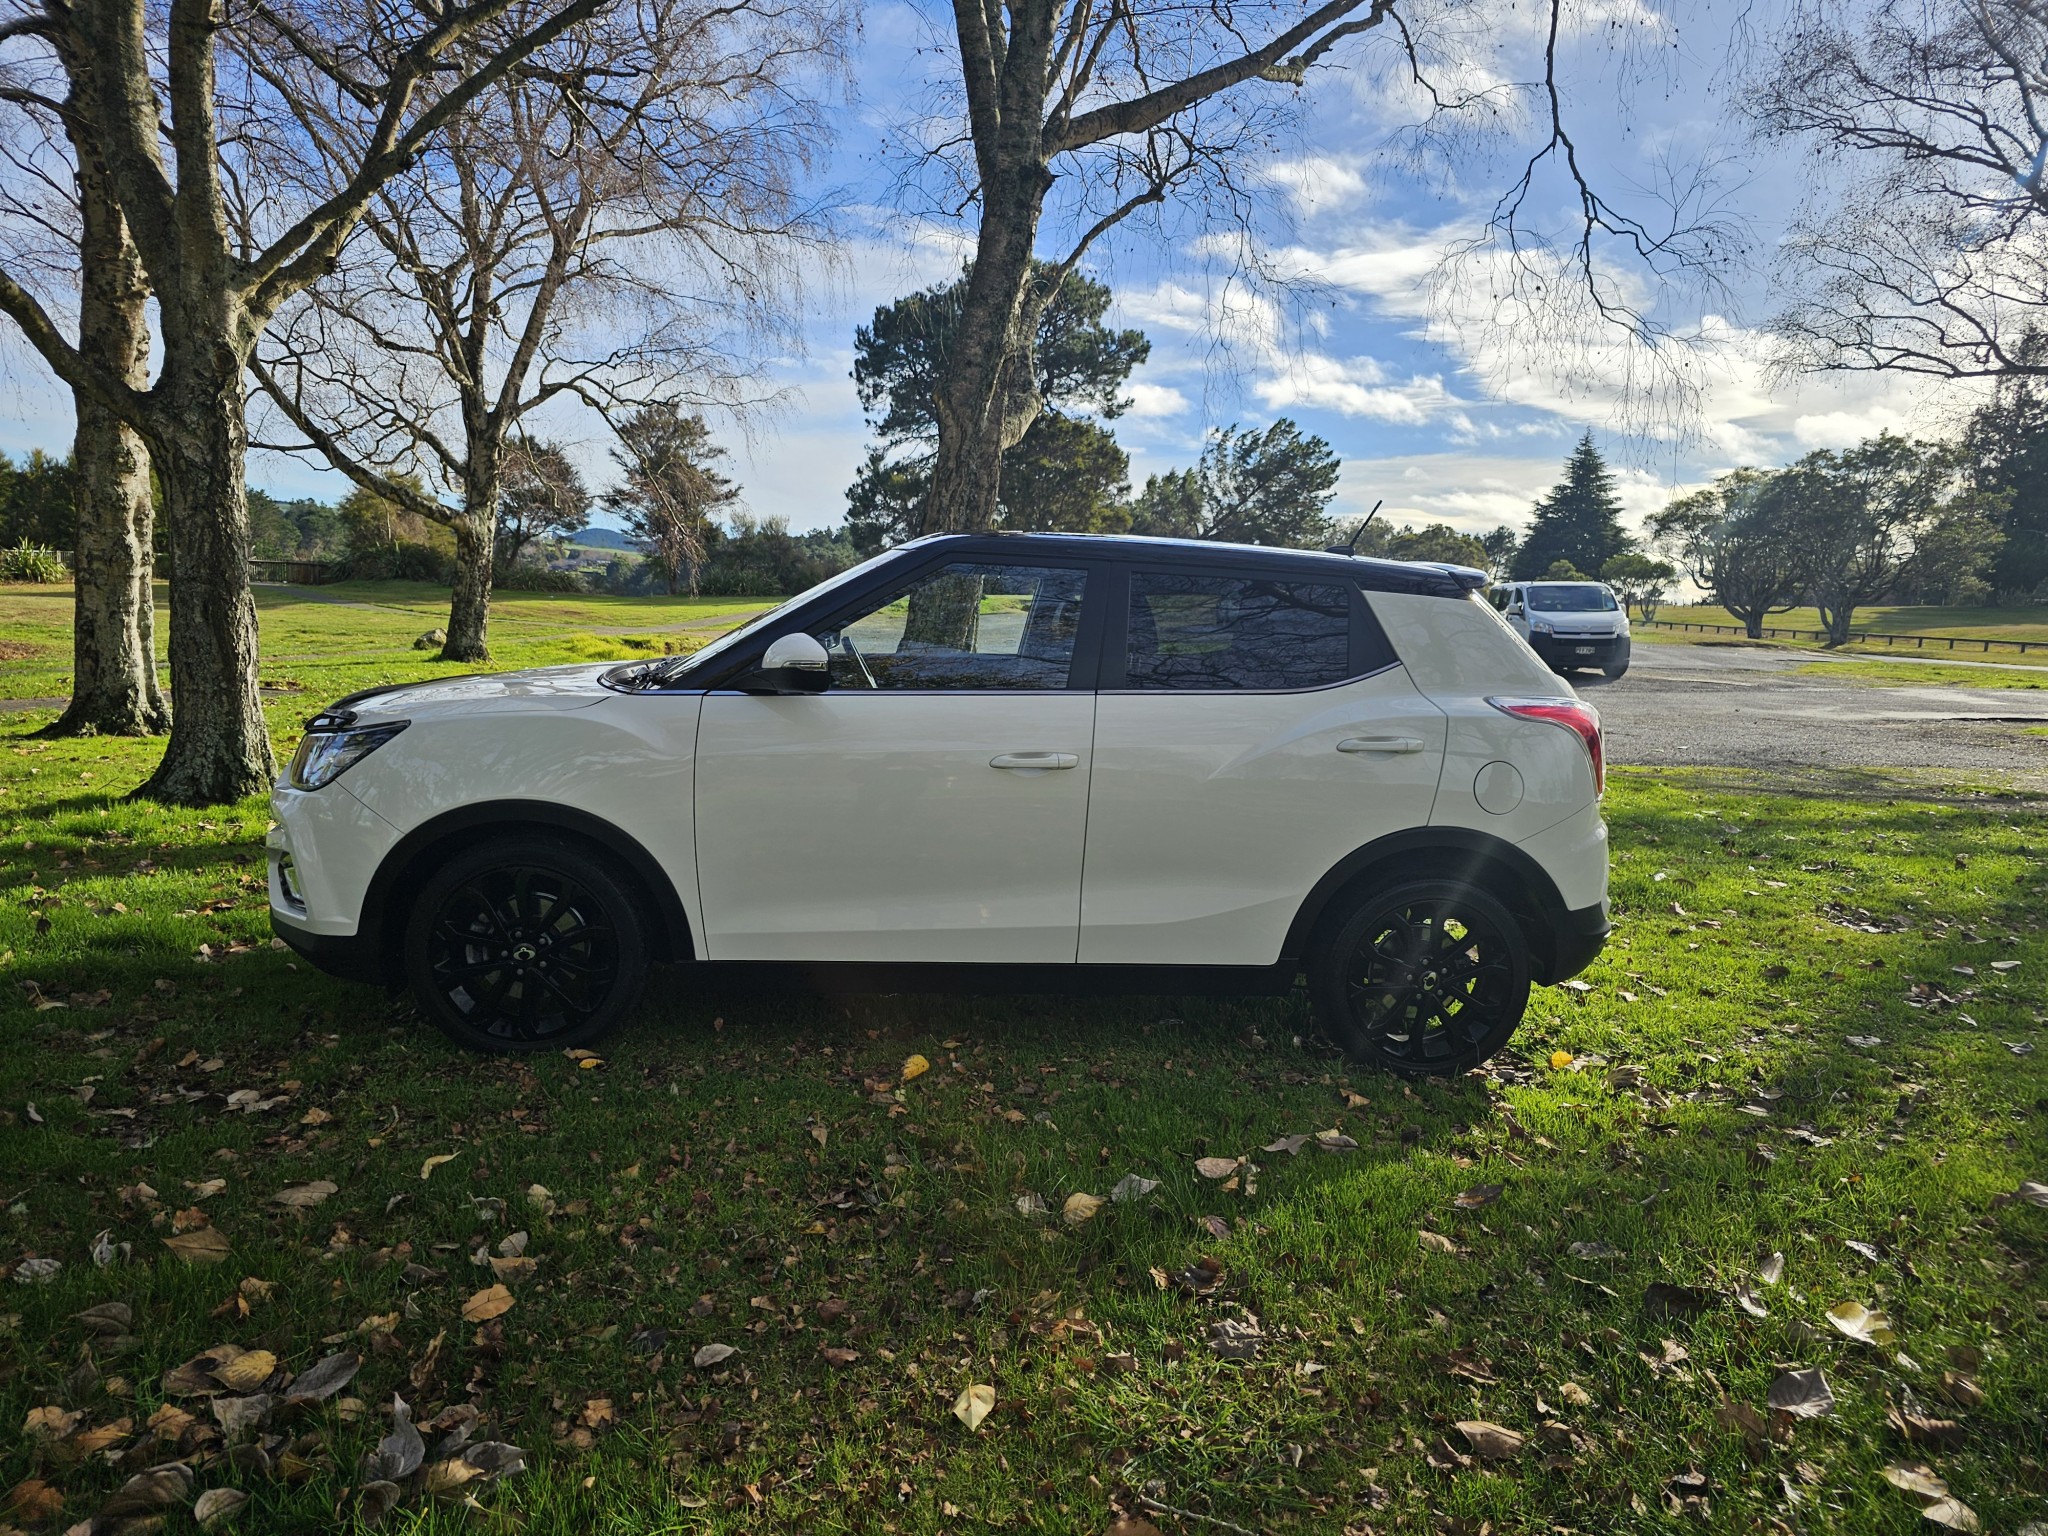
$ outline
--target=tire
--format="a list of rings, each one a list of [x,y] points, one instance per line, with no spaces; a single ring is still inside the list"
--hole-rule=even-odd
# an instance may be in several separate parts
[[[1484,1062],[1506,1043],[1524,1015],[1530,987],[1528,943],[1519,923],[1498,900],[1479,887],[1455,880],[1414,880],[1367,893],[1328,928],[1310,958],[1309,979],[1315,1013],[1324,1032],[1354,1060],[1404,1075],[1454,1075]]]
[[[1630,664],[1625,661],[1617,665],[1606,666],[1601,668],[1602,675],[1610,681],[1619,681],[1627,672]]]
[[[456,854],[426,882],[409,918],[404,947],[405,976],[421,1011],[452,1040],[471,1049],[498,1052],[558,1050],[590,1043],[617,1027],[637,999],[648,969],[646,938],[634,891],[606,861],[582,844],[541,834],[494,839]]]

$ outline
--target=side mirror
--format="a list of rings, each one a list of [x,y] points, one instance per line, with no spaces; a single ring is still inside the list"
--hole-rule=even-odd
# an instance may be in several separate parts
[[[758,673],[761,683],[773,692],[789,694],[810,694],[824,692],[829,685],[829,658],[824,646],[810,634],[798,632],[782,636],[770,644],[762,658]]]

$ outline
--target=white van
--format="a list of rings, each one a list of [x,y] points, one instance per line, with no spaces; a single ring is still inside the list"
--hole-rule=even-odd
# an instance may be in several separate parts
[[[1537,581],[1508,583],[1490,588],[1487,599],[1552,669],[1562,675],[1576,668],[1597,668],[1610,680],[1622,678],[1629,667],[1631,641],[1626,608],[1607,585],[1588,581]]]

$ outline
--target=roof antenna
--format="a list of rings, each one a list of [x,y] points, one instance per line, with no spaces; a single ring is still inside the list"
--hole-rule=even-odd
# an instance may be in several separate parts
[[[1375,505],[1354,531],[1349,541],[1344,544],[1334,544],[1326,547],[1325,552],[1350,556],[1355,555],[1357,542],[1385,502],[1382,497]]]

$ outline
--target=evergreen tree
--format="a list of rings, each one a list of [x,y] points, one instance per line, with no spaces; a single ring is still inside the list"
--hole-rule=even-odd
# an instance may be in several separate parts
[[[1633,548],[1635,542],[1620,523],[1621,508],[1613,477],[1588,430],[1567,460],[1564,478],[1536,505],[1533,523],[1516,550],[1511,567],[1512,580],[1541,580],[1560,561],[1581,572],[1599,571],[1608,560]]]
[[[1149,340],[1137,329],[1113,330],[1101,323],[1112,297],[1107,286],[1070,272],[1042,314],[1032,347],[1033,383],[1044,407],[1022,438],[1002,456],[998,526],[1023,531],[1118,532],[1127,527],[1128,458],[1100,419],[1115,418],[1127,403],[1118,392],[1149,351]],[[863,552],[871,553],[915,535],[920,527],[938,439],[935,393],[965,296],[965,276],[878,307],[871,324],[856,329],[854,380],[877,439],[848,493],[848,529]]]
[[[1303,434],[1292,419],[1281,418],[1263,431],[1233,425],[1210,435],[1196,469],[1151,476],[1131,515],[1131,531],[1149,535],[1193,538],[1282,547],[1322,549],[1336,536],[1326,510],[1338,480],[1342,463],[1323,438]]]
[[[2001,381],[1994,397],[1971,416],[1962,443],[1969,486],[1981,495],[2004,498],[1998,522],[2005,539],[1991,571],[1990,586],[2005,599],[2021,599],[2048,585],[2048,395],[2032,377],[2022,376]],[[2037,356],[2042,348],[2030,342],[2030,352]]]

